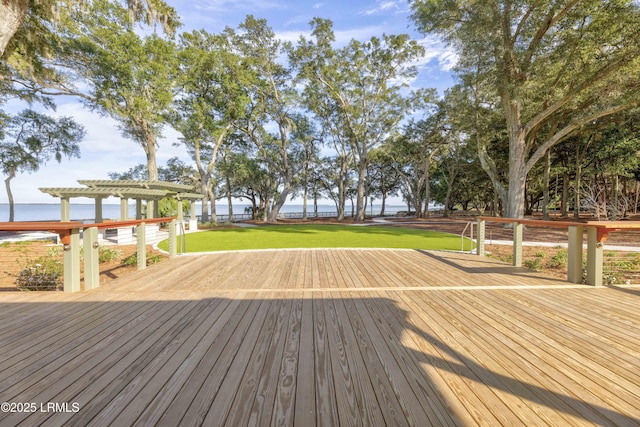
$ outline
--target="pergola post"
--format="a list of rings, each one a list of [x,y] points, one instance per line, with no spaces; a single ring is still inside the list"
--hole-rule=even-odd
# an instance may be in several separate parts
[[[69,222],[70,220],[70,205],[69,198],[67,197],[61,197],[61,222]]]
[[[102,223],[103,221],[103,198],[101,197],[97,197],[94,199],[95,207],[95,223]]]
[[[148,199],[150,200],[147,200],[146,219],[150,219],[154,218],[155,206],[154,207],[155,203],[156,205],[155,200]]]
[[[136,198],[136,220],[138,220],[142,219],[142,199],[138,198],[137,200]]]
[[[85,290],[95,289],[99,287],[99,255],[98,232],[98,227],[91,227],[83,231],[83,243],[84,265],[84,270]]]
[[[120,200],[120,220],[125,221],[129,219],[128,206],[128,199],[124,197],[123,196]]]
[[[190,214],[189,227],[189,231],[193,231],[197,230],[197,226],[196,205],[196,201],[192,199],[191,204]]]

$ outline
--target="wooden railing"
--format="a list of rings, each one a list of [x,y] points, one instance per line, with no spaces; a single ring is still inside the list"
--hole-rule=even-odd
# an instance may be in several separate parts
[[[609,233],[624,230],[640,230],[640,221],[591,221],[583,223],[575,222],[520,219],[485,217],[478,217],[477,255],[485,255],[485,222],[492,222],[506,224],[513,224],[513,266],[522,266],[522,250],[523,230],[524,226],[568,229],[568,251],[567,280],[572,283],[582,283],[582,276],[583,235],[586,228],[587,234],[587,273],[586,281],[588,285],[603,286],[603,265],[604,243]]]
[[[80,290],[80,230],[83,230],[84,279],[85,285],[85,290],[99,288],[99,253],[98,230],[109,228],[136,227],[137,263],[138,269],[146,269],[146,224],[169,223],[169,257],[176,257],[176,221],[174,217],[136,220],[119,221],[91,224],[83,224],[79,222],[28,222],[0,223],[0,231],[46,231],[58,234],[63,247],[64,279],[63,286],[64,292],[76,292]]]

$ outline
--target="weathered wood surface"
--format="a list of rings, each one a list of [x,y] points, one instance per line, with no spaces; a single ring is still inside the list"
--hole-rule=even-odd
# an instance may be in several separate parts
[[[74,294],[52,293],[0,293],[0,402],[36,403],[36,412],[0,412],[0,425],[180,425],[233,426],[256,425],[417,425],[640,425],[640,288],[596,288],[569,284],[486,258],[452,253],[395,250],[298,250],[219,254],[173,259],[95,290]],[[48,403],[69,404],[67,411],[48,410]]]

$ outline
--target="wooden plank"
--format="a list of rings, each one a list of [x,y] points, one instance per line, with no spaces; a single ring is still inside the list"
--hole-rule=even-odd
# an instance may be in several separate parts
[[[233,426],[250,425],[249,421],[255,414],[251,411],[258,397],[258,385],[262,382],[263,387],[269,383],[277,383],[280,363],[274,363],[274,353],[282,353],[282,346],[274,347],[274,345],[280,342],[280,337],[286,334],[286,323],[288,316],[286,311],[290,311],[290,304],[281,299],[282,294],[273,294],[268,302],[269,306],[267,315],[262,321],[262,328],[254,328],[261,331],[257,335],[255,345],[252,351],[241,379],[235,383],[229,377],[229,388],[237,388],[234,399],[230,404],[229,415],[224,425]],[[270,374],[265,378],[265,372]],[[217,411],[216,416],[221,414]],[[221,389],[220,394],[225,391]]]
[[[201,423],[207,413],[209,406],[216,396],[225,373],[228,369],[246,332],[251,324],[254,314],[253,310],[260,306],[260,301],[243,299],[227,322],[220,333],[210,345],[206,353],[202,358],[176,397],[166,409],[156,425],[175,426],[184,423]]]
[[[160,419],[164,412],[178,395],[185,386],[196,370],[200,367],[202,362],[206,357],[209,350],[219,342],[221,332],[226,327],[227,323],[238,309],[241,302],[239,299],[227,299],[219,306],[225,310],[219,315],[213,313],[209,317],[214,321],[213,325],[209,326],[206,333],[190,353],[182,360],[180,365],[172,374],[171,378],[162,386],[158,392],[145,408],[136,421],[139,425],[153,425]],[[128,415],[124,410],[114,421],[119,422]]]
[[[90,421],[95,424],[105,425],[112,423],[119,425],[132,425],[160,388],[199,341],[215,319],[227,306],[220,300],[203,300],[197,307],[190,325],[185,325],[167,346],[144,366],[142,370],[122,388],[116,386],[115,381],[105,386],[98,383],[93,383],[83,391],[83,394],[92,394],[91,388],[101,389],[89,403],[76,415],[65,413],[56,414],[50,421],[62,424],[67,423],[72,415],[74,424],[84,425]],[[144,392],[150,388],[152,392]]]
[[[315,370],[313,375],[315,380],[315,398],[316,416],[315,425],[320,426],[335,426],[339,424],[335,389],[332,376],[331,355],[329,347],[327,327],[322,300],[318,298],[313,298],[314,339],[314,350]],[[322,251],[325,256],[327,251]]]
[[[296,385],[297,368],[299,360],[299,350],[301,335],[301,323],[302,301],[298,298],[289,298],[281,305],[280,318],[281,323],[277,330],[275,338],[265,365],[265,371],[258,385],[257,398],[253,404],[248,425],[293,425],[296,396]]]
[[[295,425],[302,426],[309,426],[315,424],[317,411],[315,397],[316,383],[315,370],[315,323],[312,297],[307,293],[302,299],[302,310],[300,316],[300,338],[298,352],[298,360],[296,378],[295,382],[296,386],[295,406],[294,415]],[[280,418],[279,412],[274,411],[274,416]]]
[[[178,322],[182,322],[181,315],[192,310],[196,304],[195,300],[183,303],[179,302],[172,302],[164,307],[164,311],[159,310],[161,315],[147,318],[140,327],[133,330],[129,329],[125,335],[121,335],[111,342],[103,341],[98,345],[93,346],[80,363],[76,360],[70,360],[60,367],[25,390],[22,385],[18,383],[13,388],[22,389],[18,395],[6,394],[16,401],[25,401],[48,402],[57,400],[65,402],[72,401],[77,397],[82,403],[89,402],[92,397],[88,394],[79,395],[85,386],[96,381],[109,381],[114,379],[124,371],[131,372],[144,366],[149,349],[162,349],[164,334]],[[21,421],[30,414],[11,414],[7,419],[9,423],[16,421]],[[39,413],[31,414],[31,419],[38,419],[47,414]],[[137,340],[132,338],[141,335]]]

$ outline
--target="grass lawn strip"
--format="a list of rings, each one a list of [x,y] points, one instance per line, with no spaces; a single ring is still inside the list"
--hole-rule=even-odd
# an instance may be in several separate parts
[[[407,228],[378,226],[316,225],[271,225],[246,228],[224,228],[194,233],[186,235],[186,252],[202,252],[267,249],[326,248],[393,248],[439,250],[461,250],[461,237],[453,234],[433,231]],[[168,250],[168,239],[159,243],[158,247],[163,250]],[[472,242],[465,238],[465,250],[470,250]]]

